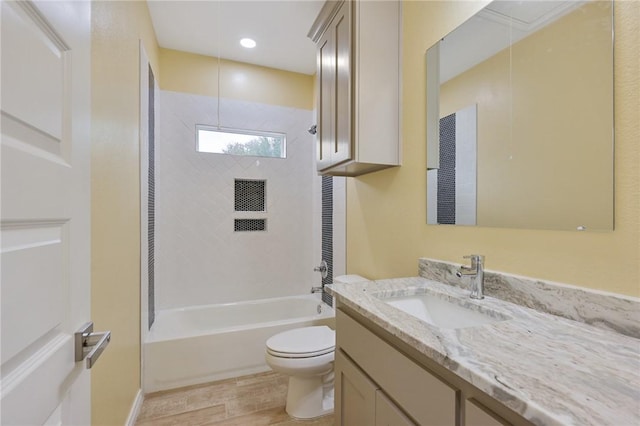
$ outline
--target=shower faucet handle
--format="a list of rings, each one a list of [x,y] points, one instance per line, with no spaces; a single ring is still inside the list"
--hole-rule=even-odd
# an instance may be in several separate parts
[[[316,272],[320,272],[323,280],[324,279],[328,276],[328,266],[326,261],[324,260],[322,260],[320,265],[319,266],[314,268],[315,273]]]

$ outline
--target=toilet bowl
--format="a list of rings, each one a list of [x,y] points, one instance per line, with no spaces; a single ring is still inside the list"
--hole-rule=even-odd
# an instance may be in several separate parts
[[[326,326],[313,326],[289,330],[275,335],[268,339],[266,343],[267,348],[265,356],[266,362],[273,370],[289,376],[289,382],[286,405],[286,411],[290,416],[300,419],[309,419],[332,413],[333,409],[333,366],[335,347],[335,331]]]
[[[286,405],[286,412],[292,417],[300,419],[311,419],[332,413],[334,406],[334,375],[333,366],[335,351],[335,331],[326,326],[311,326],[286,331],[275,335],[267,340],[265,358],[268,365],[275,371],[289,376],[289,381]],[[367,279],[357,275],[338,276],[334,279],[334,283],[350,283],[367,281]]]

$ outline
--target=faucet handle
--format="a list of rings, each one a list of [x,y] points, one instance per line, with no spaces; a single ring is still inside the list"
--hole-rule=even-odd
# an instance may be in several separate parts
[[[314,270],[316,272],[320,272],[321,274],[322,279],[325,279],[328,275],[328,266],[327,262],[323,259],[318,267],[315,267]]]
[[[465,259],[471,259],[471,266],[462,265],[456,273],[456,276],[461,277],[465,275],[472,277],[471,284],[471,292],[470,297],[474,299],[484,299],[484,256],[482,255],[473,254],[464,256]]]
[[[472,264],[479,263],[484,263],[485,256],[484,255],[472,254],[470,255],[466,255],[462,257],[465,259],[470,259],[472,262]]]

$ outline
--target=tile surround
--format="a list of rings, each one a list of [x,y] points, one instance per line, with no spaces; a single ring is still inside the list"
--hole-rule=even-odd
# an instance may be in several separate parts
[[[473,104],[456,112],[441,118],[440,123],[439,158],[440,168],[427,170],[427,223],[432,224],[444,224],[475,225],[477,220],[476,204],[477,192],[477,105]]]
[[[456,214],[456,171],[460,170],[456,168],[456,114],[454,113],[440,119],[440,166],[438,170],[437,191],[437,224],[455,224]]]
[[[588,324],[600,328],[640,339],[640,300],[636,298],[595,290],[488,270],[485,270],[485,294],[503,300],[539,311]],[[424,258],[419,260],[419,273],[420,277],[463,288],[468,288],[468,278],[458,278],[455,274],[461,264],[459,264]]]
[[[150,155],[154,158],[159,128],[159,87],[157,79],[151,78],[153,74],[144,47],[140,44],[140,69],[140,123],[145,124],[140,126],[140,223],[140,248],[141,260],[140,264],[141,298],[141,334],[144,341],[155,315],[155,278],[157,278],[155,267],[156,229],[155,214],[157,206],[155,204],[155,181],[156,173],[155,164],[150,164]],[[149,144],[153,133],[153,147]],[[154,220],[151,227],[150,219]],[[155,179],[150,182],[152,175]]]
[[[333,200],[332,204],[333,218],[332,224],[333,230],[333,234],[332,238],[333,244],[333,278],[346,274],[346,181],[347,177],[338,177],[334,176],[332,180],[333,182]]]
[[[314,166],[315,147],[313,138],[306,130],[313,119],[313,111],[225,99],[221,99],[220,122],[227,127],[287,133],[287,159],[245,157],[200,153],[195,150],[195,124],[217,125],[217,98],[160,90],[159,129],[156,150],[156,303],[158,309],[292,295],[307,293],[312,285],[320,285],[313,268],[318,262],[315,255],[320,243],[320,235],[315,226],[315,200],[321,197]],[[236,178],[267,180],[267,199],[266,212],[234,212],[234,187]],[[267,218],[267,232],[234,232],[234,219],[250,219]]]
[[[322,220],[321,242],[322,246],[322,258],[326,263],[327,267],[326,276],[322,279],[322,285],[331,284],[334,276],[333,269],[333,197],[333,177],[329,176],[322,176]],[[332,297],[323,291],[322,298],[324,302],[332,306]]]
[[[154,255],[155,247],[155,158],[154,160],[156,129],[155,99],[156,91],[156,83],[153,71],[149,64],[148,69],[148,160],[147,201],[147,234],[148,244],[147,248],[148,284],[148,328],[150,329],[155,320],[155,281],[154,279],[155,263]]]

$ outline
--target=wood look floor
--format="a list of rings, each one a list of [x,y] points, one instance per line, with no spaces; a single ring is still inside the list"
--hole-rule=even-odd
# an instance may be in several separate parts
[[[289,426],[299,425],[318,426],[334,426],[333,415],[326,416],[313,420],[304,421],[292,419],[284,410],[286,399],[288,378],[275,372],[268,372],[253,375],[155,393],[145,396],[136,424],[140,426],[202,426],[206,425],[245,426],[264,426],[268,425]]]

